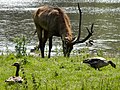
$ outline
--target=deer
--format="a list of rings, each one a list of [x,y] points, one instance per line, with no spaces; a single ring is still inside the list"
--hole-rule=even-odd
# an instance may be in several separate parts
[[[34,22],[36,29],[35,33],[36,31],[39,41],[39,43],[37,48],[40,49],[41,53],[41,57],[43,58],[45,57],[44,54],[44,50],[46,41],[49,39],[49,47],[48,58],[50,58],[51,51],[52,47],[52,40],[53,36],[61,37],[63,50],[64,57],[69,57],[74,45],[80,43],[82,43],[89,39],[93,34],[93,28],[94,24],[93,22],[89,31],[89,29],[87,26],[86,28],[88,32],[88,34],[84,39],[80,40],[81,28],[82,15],[82,11],[81,11],[79,3],[78,3],[79,17],[80,18],[79,21],[79,25],[78,36],[76,37],[73,36],[72,33],[70,20],[68,16],[60,7],[56,7],[52,6],[44,5],[40,7],[34,12],[33,17]]]

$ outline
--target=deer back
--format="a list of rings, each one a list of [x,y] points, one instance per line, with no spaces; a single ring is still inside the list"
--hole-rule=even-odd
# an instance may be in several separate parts
[[[67,14],[64,13],[63,10],[57,7],[43,6],[39,8],[38,9],[34,14],[34,18],[33,16],[34,20],[34,22],[37,28],[43,28],[41,29],[46,31],[48,32],[48,37],[55,36],[59,36],[63,39],[62,40],[68,39],[66,40],[71,41],[72,39],[72,35],[70,21],[67,15]],[[38,29],[38,30],[42,30],[40,29]]]

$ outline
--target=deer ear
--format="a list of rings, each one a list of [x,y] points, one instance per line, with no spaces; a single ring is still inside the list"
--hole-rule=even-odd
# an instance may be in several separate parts
[[[65,43],[67,44],[71,43],[68,37],[65,37]]]
[[[68,40],[68,37],[65,37],[65,40]]]
[[[67,37],[65,37],[65,41],[68,42],[69,40],[69,38]]]

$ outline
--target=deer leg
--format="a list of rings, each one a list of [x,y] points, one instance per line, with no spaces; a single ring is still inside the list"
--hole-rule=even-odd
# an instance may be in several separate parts
[[[52,47],[52,37],[50,37],[49,40],[49,49],[48,58],[50,58],[50,55]]]
[[[41,33],[41,37],[39,42],[39,46],[41,51],[42,58],[44,58],[44,52],[45,44],[47,40],[47,34],[44,29],[43,31],[42,29]]]
[[[44,47],[43,40],[38,41],[40,42],[39,47],[40,47],[41,53],[42,58],[44,58]]]
[[[37,29],[38,39],[39,37],[39,41],[38,50],[40,48],[42,58],[44,58],[44,51],[43,46],[42,33],[42,29],[38,30]]]
[[[49,33],[45,31],[45,30],[42,30],[41,34],[42,32],[42,39],[40,41],[40,47],[42,58],[44,58],[44,52],[45,44],[47,40],[48,36],[47,38],[48,34]]]
[[[43,28],[42,28],[39,26],[37,26],[37,31],[36,29],[37,33],[39,40],[38,50],[40,48],[42,58],[44,58],[44,46],[45,48],[44,39],[44,33],[43,35],[44,31]]]

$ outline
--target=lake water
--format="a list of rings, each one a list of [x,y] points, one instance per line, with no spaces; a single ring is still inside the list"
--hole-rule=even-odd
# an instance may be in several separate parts
[[[115,54],[120,55],[120,0],[0,0],[0,52],[6,52],[6,50],[13,51],[15,51],[15,48],[14,50],[15,45],[12,41],[15,37],[24,35],[24,37],[25,35],[29,41],[30,39],[30,43],[27,44],[27,51],[29,52],[30,49],[34,48],[38,43],[37,35],[33,37],[34,36],[32,36],[35,30],[35,26],[33,22],[32,15],[34,11],[35,10],[40,6],[46,4],[52,5],[54,6],[58,6],[64,9],[64,10],[68,15],[70,18],[70,19],[72,26],[73,33],[76,37],[78,31],[79,13],[77,7],[77,5],[78,1],[82,10],[82,16],[83,14],[82,23],[82,28],[81,37],[80,39],[84,38],[87,34],[86,27],[90,27],[91,23],[95,23],[94,28],[94,35],[90,38],[94,40],[94,45],[89,47],[87,47],[88,48],[91,50],[96,50],[100,49],[106,51],[104,52],[112,53],[114,52]],[[53,46],[52,50],[54,51],[56,48],[61,49],[61,42],[60,38],[54,38],[53,41]],[[74,50],[79,50],[82,48],[86,48],[86,46],[85,47],[85,43],[81,44],[78,44],[74,46]]]

